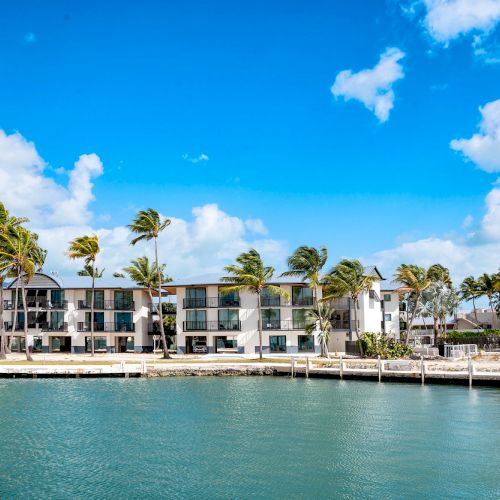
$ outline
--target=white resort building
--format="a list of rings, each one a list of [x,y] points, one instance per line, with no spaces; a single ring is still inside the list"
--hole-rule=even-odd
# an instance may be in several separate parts
[[[248,292],[222,294],[221,289],[225,284],[221,282],[220,276],[207,276],[167,284],[166,289],[177,297],[177,353],[219,353],[226,352],[256,354],[259,347],[257,296]],[[278,278],[269,283],[289,291],[291,301],[264,291],[261,298],[262,307],[263,353],[312,353],[321,351],[316,333],[309,336],[305,330],[305,311],[313,306],[313,293],[309,286],[296,278]],[[359,332],[385,332],[399,339],[399,301],[397,292],[391,289],[381,292],[379,280],[370,291],[360,295],[357,316]],[[332,301],[335,312],[334,333],[330,336],[329,351],[345,352],[353,349],[355,339],[354,310],[350,299],[346,297]],[[383,279],[376,267],[370,267],[368,272],[376,272]],[[320,286],[316,294],[318,299],[322,299],[322,291]]]
[[[34,352],[67,352],[82,353],[90,350],[91,294],[91,278],[80,276],[63,279],[37,272],[26,286],[27,301],[28,345]],[[157,316],[153,314],[147,290],[136,286],[133,282],[123,278],[96,278],[94,304],[94,343],[96,352],[138,352],[151,351],[153,346],[153,325]],[[20,283],[18,289],[18,309],[14,333],[11,333],[14,317],[16,290],[16,279],[4,288],[4,319],[7,336],[13,336],[10,347],[14,352],[25,349],[24,326],[25,321]]]

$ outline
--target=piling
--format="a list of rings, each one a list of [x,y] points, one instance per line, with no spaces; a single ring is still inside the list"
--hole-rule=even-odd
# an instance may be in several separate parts
[[[306,365],[305,370],[306,378],[309,378],[309,357],[306,357]]]
[[[471,355],[469,351],[468,361],[468,365],[469,383],[469,387],[472,387],[473,372],[473,368],[472,364]]]
[[[425,367],[424,362],[423,355],[421,355],[421,382],[423,386],[425,382]]]
[[[294,376],[295,368],[295,359],[292,355],[291,360],[291,378],[295,377]]]
[[[342,381],[343,377],[343,359],[341,354],[339,357],[339,370],[340,378]]]
[[[382,378],[382,367],[381,358],[379,354],[378,359],[378,381],[381,382]]]

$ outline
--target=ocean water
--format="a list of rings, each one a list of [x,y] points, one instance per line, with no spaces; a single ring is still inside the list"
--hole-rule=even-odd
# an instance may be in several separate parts
[[[475,388],[352,381],[290,379],[269,377],[213,378],[134,379],[0,380],[0,498],[347,498],[477,498],[500,498],[500,389]]]

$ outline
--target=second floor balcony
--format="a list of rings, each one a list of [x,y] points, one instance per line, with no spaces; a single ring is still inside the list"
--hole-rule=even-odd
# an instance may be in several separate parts
[[[68,301],[66,300],[52,301],[48,299],[27,299],[27,307],[31,309],[35,308],[55,310],[68,310]],[[15,301],[9,300],[4,300],[4,310],[15,310]],[[23,301],[19,300],[16,308],[20,311],[23,309]]]
[[[186,309],[209,308],[223,308],[240,307],[240,298],[231,296],[220,296],[216,297],[187,298],[183,298],[183,308]]]
[[[94,300],[94,310],[107,310],[130,311],[135,311],[135,301],[108,300]],[[78,309],[89,310],[91,309],[91,300],[78,300]]]
[[[43,323],[40,325],[42,333],[43,332],[68,332],[68,323],[66,322],[46,322],[48,323]]]
[[[118,323],[114,322],[94,322],[94,332],[135,332],[135,323],[121,322]],[[77,332],[91,332],[91,322],[77,322]]]
[[[236,320],[224,321],[183,321],[183,330],[186,331],[241,331],[241,321]]]

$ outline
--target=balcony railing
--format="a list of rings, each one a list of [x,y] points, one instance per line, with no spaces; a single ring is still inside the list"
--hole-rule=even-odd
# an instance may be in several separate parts
[[[42,301],[39,301],[39,307],[43,309],[60,310],[67,310],[68,308],[68,302],[67,300],[55,301],[46,300]]]
[[[261,297],[261,306],[264,307],[279,307],[281,304],[281,298],[278,296],[265,296]]]
[[[13,326],[12,322],[4,322],[4,326],[6,333],[12,331],[12,326]],[[24,322],[16,322],[15,332],[16,331],[23,331],[24,329]]]
[[[241,322],[238,320],[230,320],[228,321],[183,321],[183,330],[186,331],[241,331]]]
[[[131,311],[135,310],[135,301],[127,301],[105,300],[94,300],[94,309],[99,310],[112,310]],[[91,301],[83,300],[78,300],[78,309],[91,310]]]
[[[94,322],[94,332],[135,332],[135,323],[125,323],[103,322]],[[91,332],[91,326],[90,322],[77,322],[77,332]]]
[[[263,330],[305,330],[307,322],[304,320],[269,320],[263,319],[262,326]]]
[[[44,332],[67,332],[68,330],[68,323],[64,322],[58,323],[52,323],[48,322],[50,323],[42,323],[41,326],[41,331]]]
[[[67,310],[68,306],[68,300],[53,301],[46,299],[29,299],[27,302],[27,307],[30,308],[53,309],[54,310]],[[4,310],[13,310],[15,307],[15,302],[11,300],[4,300]],[[23,302],[18,300],[18,310],[23,310]]]
[[[240,307],[240,297],[236,298],[227,296],[220,296],[216,297],[192,298],[183,298],[183,309],[209,308],[213,308],[236,307]]]
[[[353,307],[351,307],[351,302],[349,298],[337,298],[339,299],[334,299],[330,301],[330,304],[333,309],[337,311],[340,310],[348,310]]]

